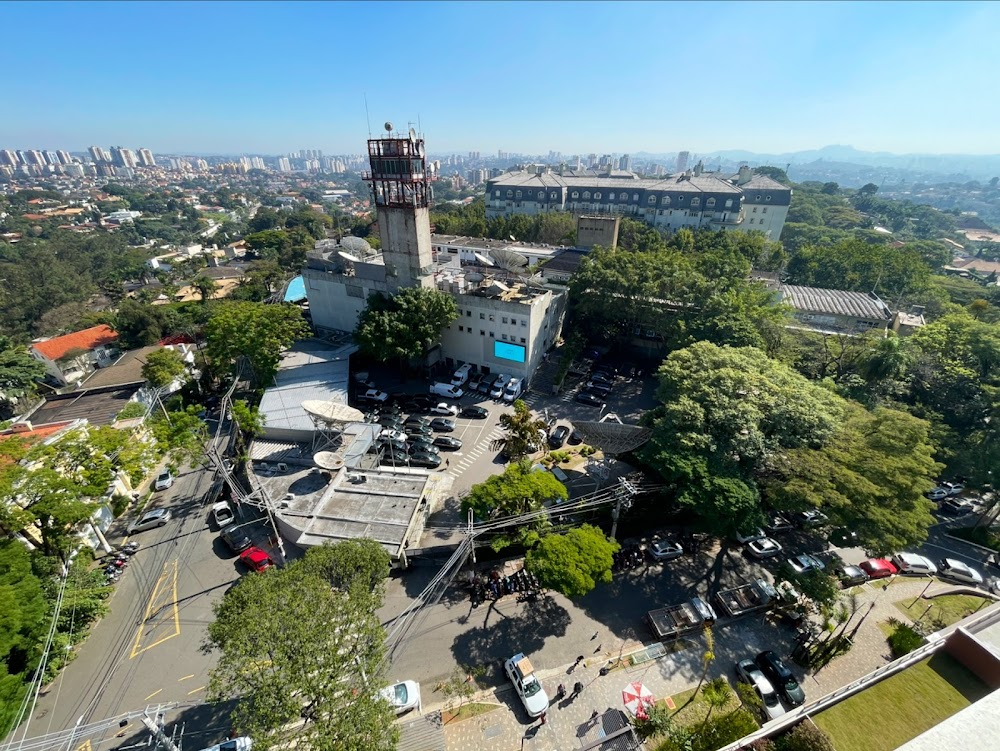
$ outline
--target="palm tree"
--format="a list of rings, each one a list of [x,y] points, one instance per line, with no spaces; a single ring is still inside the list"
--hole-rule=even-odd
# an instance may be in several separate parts
[[[719,677],[708,681],[701,692],[702,699],[707,703],[709,708],[700,730],[699,734],[704,732],[706,726],[714,710],[720,709],[726,705],[731,697],[732,691],[728,683],[724,677]]]
[[[533,416],[527,404],[521,400],[516,400],[513,405],[515,413],[501,415],[499,422],[500,427],[506,431],[505,435],[491,442],[490,446],[492,450],[501,451],[510,461],[515,461],[524,457],[536,450],[539,444],[540,430],[543,434],[547,427],[545,421]]]
[[[867,355],[863,364],[863,373],[868,382],[874,382],[886,380],[900,380],[904,378],[912,358],[906,341],[897,336],[890,335],[883,339],[880,339]]]
[[[212,296],[216,289],[215,282],[209,277],[203,274],[198,276],[191,282],[191,286],[199,292],[201,298],[201,302],[206,303]]]

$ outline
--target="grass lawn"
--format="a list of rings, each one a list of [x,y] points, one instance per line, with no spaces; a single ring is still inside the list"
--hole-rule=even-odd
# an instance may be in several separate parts
[[[987,598],[970,595],[944,595],[928,599],[917,599],[911,598],[894,602],[895,607],[912,620],[920,619],[925,624],[933,624],[939,621],[946,626],[952,624],[973,613],[987,602]]]
[[[674,695],[671,697],[677,709],[672,716],[680,725],[689,726],[702,723],[709,711],[709,705],[699,696],[695,695],[695,689],[690,689]],[[713,714],[724,714],[739,707],[740,701],[734,689],[725,707],[713,709]],[[694,695],[694,699],[690,704],[686,703]],[[660,699],[657,703],[664,704],[665,700]]]
[[[447,724],[473,718],[473,717],[491,712],[500,708],[502,705],[494,704],[472,702],[451,710],[442,710],[442,720],[443,724]]]
[[[815,723],[829,735],[837,751],[891,751],[989,693],[988,687],[962,665],[946,654],[940,653],[874,685],[815,716]]]

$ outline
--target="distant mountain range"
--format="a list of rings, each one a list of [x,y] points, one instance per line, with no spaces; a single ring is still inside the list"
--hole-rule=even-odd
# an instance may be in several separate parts
[[[1000,154],[989,155],[937,154],[896,154],[888,152],[874,152],[858,150],[851,146],[839,145],[829,145],[818,149],[772,154],[759,153],[743,150],[725,150],[691,156],[704,160],[706,165],[718,162],[729,165],[747,162],[752,166],[767,164],[784,168],[785,164],[801,165],[819,162],[829,162],[896,169],[922,173],[932,173],[951,176],[965,176],[969,179],[987,179],[1000,174]],[[676,155],[663,155],[669,159]]]

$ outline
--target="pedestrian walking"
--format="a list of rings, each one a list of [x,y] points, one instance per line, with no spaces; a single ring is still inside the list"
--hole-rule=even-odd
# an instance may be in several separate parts
[[[590,718],[592,721],[597,719],[600,713],[597,709],[594,709]]]
[[[450,465],[450,458],[446,458],[445,463],[445,468],[448,469]]]
[[[573,696],[576,696],[582,693],[584,686],[582,682],[578,681],[574,684]]]
[[[591,638],[591,641],[595,640],[598,638],[599,632],[595,631]]]

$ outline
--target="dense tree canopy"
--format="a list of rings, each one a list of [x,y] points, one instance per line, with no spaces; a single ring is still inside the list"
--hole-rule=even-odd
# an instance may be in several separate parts
[[[173,349],[165,348],[150,353],[146,356],[146,360],[142,367],[142,375],[152,388],[161,388],[168,385],[185,373],[185,363],[180,353]]]
[[[483,482],[476,484],[462,500],[462,513],[472,510],[477,520],[487,520],[498,517],[516,516],[541,509],[545,503],[558,503],[566,500],[568,496],[567,488],[548,471],[533,468],[530,461],[524,460],[509,465],[502,474],[492,476]]]
[[[264,751],[290,742],[320,751],[392,751],[399,736],[390,705],[378,696],[384,680],[384,631],[375,612],[382,600],[367,588],[377,574],[385,569],[385,553],[365,544],[341,559],[335,548],[310,550],[303,560],[245,578],[214,607],[216,619],[209,627],[207,648],[219,651],[218,664],[211,670],[209,692],[215,701],[239,697],[231,720]],[[353,559],[363,573],[344,589],[331,588],[331,579],[348,575],[344,569]],[[373,554],[373,561],[363,560],[365,553]]]
[[[271,305],[249,302],[226,302],[216,308],[205,327],[206,355],[220,374],[226,370],[241,356],[246,357],[253,369],[257,382],[263,385],[270,385],[284,350],[296,340],[309,335],[309,328],[297,307],[283,304]]]
[[[360,316],[354,334],[355,338],[362,350],[379,360],[385,362],[393,360],[403,362],[422,357],[439,339],[442,330],[458,317],[457,304],[452,296],[438,290],[416,287],[402,289],[390,298],[376,293],[369,297],[367,306]]]
[[[930,271],[920,252],[916,249],[896,248],[883,244],[852,239],[841,241],[834,245],[808,246],[799,249],[790,261],[787,268],[790,283],[807,286],[851,291],[876,292],[886,299],[892,300],[925,287]]]
[[[613,555],[620,547],[617,542],[606,537],[599,528],[586,524],[562,534],[549,534],[542,538],[537,547],[526,554],[526,567],[538,577],[542,586],[555,590],[569,597],[580,597],[591,591],[600,583],[609,583],[612,578]]]
[[[501,452],[503,456],[510,460],[516,461],[538,450],[541,443],[540,437],[548,430],[545,421],[533,414],[527,404],[522,400],[518,399],[513,404],[514,412],[501,414],[498,425],[504,430],[504,434],[491,443],[491,449]]]

